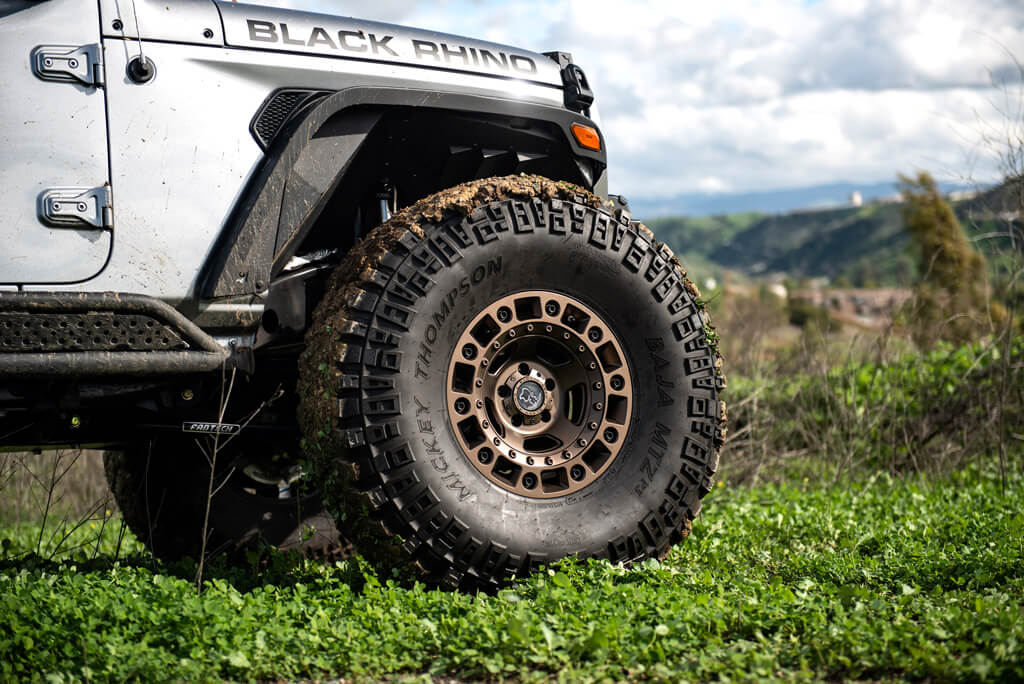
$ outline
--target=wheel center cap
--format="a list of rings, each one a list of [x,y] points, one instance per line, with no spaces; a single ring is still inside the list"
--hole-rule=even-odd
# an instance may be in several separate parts
[[[515,393],[515,401],[518,408],[522,411],[528,413],[533,413],[539,410],[544,404],[544,391],[540,384],[529,379],[518,386]]]

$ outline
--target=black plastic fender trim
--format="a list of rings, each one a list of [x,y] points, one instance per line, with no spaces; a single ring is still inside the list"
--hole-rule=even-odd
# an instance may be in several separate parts
[[[204,299],[262,292],[269,286],[276,252],[317,219],[384,110],[391,106],[448,110],[462,114],[482,114],[515,117],[556,124],[565,137],[568,148],[576,158],[592,159],[603,169],[606,164],[605,141],[595,122],[581,114],[562,107],[468,94],[409,89],[369,87],[353,87],[319,98],[313,106],[299,108],[303,116],[284,125],[273,142],[260,170],[254,176],[217,243],[200,279],[200,297]],[[600,151],[587,150],[577,143],[571,132],[572,123],[581,123],[598,130],[602,143]],[[363,107],[354,116],[344,118],[341,129],[322,134],[323,125],[345,109]]]

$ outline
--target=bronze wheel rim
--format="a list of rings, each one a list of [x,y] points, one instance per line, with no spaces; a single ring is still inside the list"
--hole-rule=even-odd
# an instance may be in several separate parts
[[[622,449],[632,416],[633,388],[626,357],[616,335],[594,310],[570,296],[541,290],[531,290],[502,297],[486,307],[470,323],[460,337],[450,362],[446,391],[446,405],[457,440],[470,463],[495,485],[520,496],[548,499],[576,493],[594,482],[610,467]]]

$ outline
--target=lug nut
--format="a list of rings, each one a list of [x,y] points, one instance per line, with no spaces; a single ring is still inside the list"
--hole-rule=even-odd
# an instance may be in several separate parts
[[[603,435],[605,441],[611,443],[617,441],[618,435],[617,431],[613,428],[608,427],[604,432]]]
[[[549,422],[551,419],[551,415],[550,411],[544,410],[541,414],[541,420],[544,422]]]
[[[503,398],[507,398],[511,393],[511,389],[506,385],[502,385],[498,387],[498,395]]]
[[[596,342],[600,341],[602,337],[602,333],[600,329],[596,327],[592,327],[588,332],[588,337],[592,342]]]
[[[522,375],[528,375],[530,371],[529,366],[525,363],[520,363],[517,368],[518,372]]]
[[[546,302],[545,311],[550,316],[556,316],[559,312],[559,307],[558,303],[553,300]]]
[[[610,384],[611,388],[616,391],[624,389],[624,380],[620,375],[616,375],[611,379]]]
[[[578,464],[571,467],[570,471],[570,475],[573,480],[580,481],[585,478],[585,469],[580,465]]]
[[[550,391],[554,391],[556,384],[554,380],[549,378],[549,379],[545,380],[545,388]]]
[[[477,355],[477,350],[475,346],[471,344],[465,344],[462,349],[462,354],[465,359],[470,360],[474,359]]]
[[[459,398],[454,405],[455,411],[460,414],[465,414],[469,409],[469,404],[467,400],[463,398]]]
[[[532,473],[528,473],[523,476],[523,480],[522,480],[524,488],[529,489],[534,489],[537,485],[537,477]]]
[[[511,320],[512,316],[511,310],[507,307],[500,307],[497,312],[497,316],[500,322],[507,322]]]
[[[491,461],[493,457],[493,453],[490,448],[485,447],[479,450],[477,457],[480,463],[486,465]]]

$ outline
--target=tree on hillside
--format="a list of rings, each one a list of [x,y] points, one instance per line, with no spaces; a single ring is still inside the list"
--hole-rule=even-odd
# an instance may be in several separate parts
[[[986,262],[983,256],[975,250],[967,238],[951,206],[941,195],[933,178],[927,172],[919,172],[916,177],[899,176],[904,202],[903,217],[904,225],[917,248],[921,274],[906,314],[914,340],[921,347],[928,348],[941,338],[958,344],[974,340],[998,327],[1005,318],[1005,309],[990,301]]]

